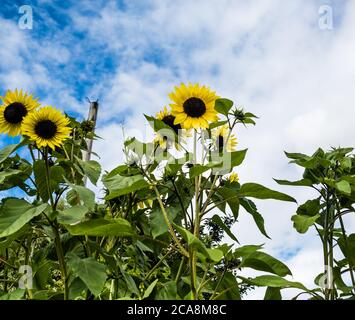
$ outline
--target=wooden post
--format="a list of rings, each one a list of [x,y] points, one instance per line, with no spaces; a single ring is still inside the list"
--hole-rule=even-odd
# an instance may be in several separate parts
[[[88,117],[88,121],[91,121],[93,124],[93,134],[95,131],[96,124],[97,118],[99,105],[98,100],[94,101],[90,101],[91,100],[87,99],[88,100],[90,104],[89,114]],[[93,143],[93,139],[86,139],[87,147],[87,152],[86,150],[83,154],[83,160],[85,161],[89,161],[91,157]],[[84,185],[86,185],[87,179],[87,177],[85,177],[84,180]]]

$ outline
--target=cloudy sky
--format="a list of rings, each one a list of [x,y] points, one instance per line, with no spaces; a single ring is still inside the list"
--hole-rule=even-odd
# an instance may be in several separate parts
[[[0,7],[0,91],[2,95],[6,89],[22,88],[40,97],[43,103],[53,105],[71,114],[83,118],[87,115],[88,107],[85,97],[100,100],[98,134],[104,139],[95,143],[94,148],[101,156],[105,169],[111,169],[122,161],[122,137],[120,125],[124,122],[127,131],[142,137],[146,127],[142,113],[154,114],[168,103],[167,95],[177,83],[190,81],[209,85],[221,96],[229,98],[260,117],[256,127],[238,129],[239,148],[249,148],[247,159],[239,171],[241,182],[254,181],[291,194],[301,203],[313,195],[308,190],[277,186],[273,178],[298,179],[302,172],[287,163],[283,151],[311,153],[318,147],[353,146],[355,133],[354,121],[355,111],[355,44],[353,32],[355,28],[355,1],[339,0],[209,0],[205,0],[55,1],[44,0],[24,1],[3,0]],[[314,278],[323,268],[319,243],[313,230],[306,235],[299,235],[293,230],[290,218],[295,212],[296,205],[269,201],[257,201],[258,206],[266,221],[266,227],[272,242],[259,234],[249,215],[243,214],[233,230],[242,244],[265,243],[266,251],[285,261],[293,272],[293,279],[312,287]],[[21,29],[19,9],[23,4],[30,5],[33,11],[33,29]],[[355,221],[353,217],[347,220],[349,230],[355,232]],[[257,290],[248,297],[258,298],[263,296],[263,290]],[[0,145],[14,140],[0,136]],[[294,292],[285,290],[284,297],[291,297]],[[328,10],[328,20],[324,21],[324,10]]]

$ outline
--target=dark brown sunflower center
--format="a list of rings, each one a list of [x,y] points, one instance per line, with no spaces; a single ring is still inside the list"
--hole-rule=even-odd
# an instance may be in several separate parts
[[[27,110],[25,106],[21,103],[17,102],[13,102],[6,107],[4,111],[4,117],[6,121],[12,124],[17,124],[21,122],[23,118],[27,115]]]
[[[193,118],[198,118],[202,116],[206,111],[206,106],[204,102],[200,99],[195,97],[193,97],[186,100],[183,105],[184,111],[187,115]]]
[[[162,120],[165,124],[172,128],[175,132],[176,133],[178,134],[178,131],[182,128],[180,124],[174,124],[175,118],[175,116],[171,115],[166,115]]]
[[[50,139],[54,137],[57,131],[57,127],[56,124],[49,120],[41,120],[43,121],[39,121],[35,126],[35,133],[40,137],[46,139]]]
[[[222,150],[224,147],[224,137],[221,135],[219,135],[216,142],[217,142],[217,146],[218,150]]]

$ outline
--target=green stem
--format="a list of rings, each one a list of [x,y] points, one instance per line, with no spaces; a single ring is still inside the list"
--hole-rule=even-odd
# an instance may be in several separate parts
[[[180,251],[180,253],[187,257],[189,257],[189,253],[186,250],[182,245],[176,236],[175,232],[170,222],[168,215],[166,211],[163,203],[161,199],[161,196],[158,190],[154,184],[153,186],[154,190],[156,194],[158,202],[162,211],[164,219],[168,227],[170,233],[173,239]]]

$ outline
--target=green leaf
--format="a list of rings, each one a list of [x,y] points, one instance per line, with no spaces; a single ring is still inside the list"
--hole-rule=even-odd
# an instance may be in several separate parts
[[[86,206],[73,206],[73,207],[60,211],[57,217],[58,222],[62,224],[73,224],[78,222],[84,218],[87,212],[88,214],[89,210]]]
[[[309,290],[302,284],[298,282],[289,281],[285,279],[278,276],[272,275],[263,275],[265,276],[260,276],[253,279],[248,279],[240,277],[241,278],[247,283],[258,286],[266,286],[276,288],[295,288],[307,291],[308,292]]]
[[[215,109],[217,112],[222,114],[226,116],[228,115],[229,111],[232,107],[234,103],[231,100],[222,98],[221,99],[217,99],[215,102]]]
[[[104,199],[109,200],[135,191],[140,190],[149,186],[142,175],[128,176],[122,176],[118,174],[111,177],[104,177],[103,182],[105,186],[110,192]]]
[[[255,251],[244,257],[240,265],[239,266],[240,268],[247,267],[251,268],[255,270],[263,271],[275,274],[281,276],[292,275],[290,270],[285,264],[273,257],[263,252]]]
[[[86,161],[82,161],[82,160],[78,158],[78,161],[83,170],[85,174],[90,180],[93,185],[96,185],[101,173],[101,165],[96,161],[92,160]]]
[[[231,231],[224,223],[220,217],[221,216],[215,215],[214,215],[211,220],[215,223],[226,232],[229,237],[233,240],[239,243],[237,239],[233,233]]]
[[[168,227],[166,223],[163,215],[159,206],[158,208],[154,208],[150,214],[150,221],[151,233],[153,237],[154,238],[155,238],[167,232],[168,232]],[[178,209],[173,207],[169,207],[167,211],[169,218],[170,222],[173,222],[176,217],[179,210],[181,210],[180,208]]]
[[[272,199],[284,201],[288,201],[297,203],[297,201],[293,198],[283,193],[269,189],[259,184],[253,183],[247,183],[243,185],[242,184],[240,191],[241,195],[245,197],[251,197],[259,199]]]
[[[277,183],[281,185],[296,186],[312,186],[312,182],[308,179],[302,179],[297,181],[293,181],[283,180],[274,179]]]
[[[219,121],[210,123],[209,125],[209,129],[211,130],[220,126],[226,125],[225,124],[229,121],[225,120],[223,121]]]
[[[175,224],[174,225],[175,227],[180,234],[187,243],[189,247],[197,251],[203,255],[204,257],[208,258],[213,261],[218,262],[223,258],[223,253],[221,250],[215,249],[207,249],[204,243],[190,232],[187,230]]]
[[[228,204],[233,214],[236,220],[239,214],[239,196],[236,190],[229,188],[224,187],[220,187],[217,191],[218,195],[220,195]]]
[[[245,150],[235,151],[230,153],[231,155],[231,167],[239,166],[244,160],[248,149],[243,149]]]
[[[351,186],[349,182],[344,180],[340,180],[342,181],[336,183],[336,185],[335,185],[337,190],[347,195],[351,195]]]
[[[305,203],[298,207],[297,212],[298,215],[301,215],[308,216],[312,217],[318,214],[320,210],[320,200],[318,197],[317,199],[309,200],[305,202]]]
[[[53,166],[49,168],[49,177],[47,182],[45,160],[36,160],[33,165],[33,169],[37,190],[43,202],[47,202],[50,196],[48,188],[48,184],[49,182],[50,191],[53,192],[58,188],[59,183],[64,181],[64,177],[65,172],[63,168],[59,166]]]
[[[250,254],[255,252],[262,248],[262,245],[245,245],[247,246],[243,246],[236,249],[233,254],[235,258],[242,257],[244,257],[250,255]]]
[[[190,178],[193,178],[200,175],[205,172],[211,169],[219,166],[223,163],[219,162],[217,163],[213,162],[212,162],[205,165],[203,165],[197,164],[192,167],[191,168],[189,172],[190,176]]]
[[[13,291],[6,294],[0,296],[0,300],[22,300],[26,291],[25,289],[20,289],[18,288]]]
[[[311,227],[321,215],[318,214],[314,216],[296,215],[292,216],[291,220],[294,222],[293,227],[300,233],[306,233],[310,226]]]
[[[105,265],[101,264],[91,257],[82,259],[70,252],[67,256],[68,258],[68,264],[73,274],[80,278],[86,285],[91,292],[96,296],[100,294],[103,288],[106,281],[106,274],[105,269],[106,269]]]
[[[4,162],[12,153],[25,144],[25,142],[23,141],[17,144],[15,144],[7,145],[7,146],[0,150],[0,164]]]
[[[0,184],[3,184],[6,179],[8,178],[19,174],[23,172],[21,170],[7,169],[3,171],[0,171]]]
[[[355,234],[351,234],[344,239],[344,237],[339,238],[338,243],[340,248],[344,255],[353,266],[355,265]]]
[[[38,206],[34,206],[30,204],[26,201],[21,199],[7,199],[4,204],[0,211],[0,238],[8,236],[18,231],[32,219],[40,214],[47,208],[48,204],[42,204]]]
[[[258,228],[263,235],[268,238],[271,239],[268,235],[265,229],[264,219],[261,214],[257,211],[257,207],[256,206],[251,200],[243,198],[240,198],[240,203],[244,208],[247,212],[251,214]]]
[[[66,197],[69,204],[73,206],[78,205],[82,205],[86,206],[89,210],[94,210],[95,206],[95,195],[93,191],[83,186],[76,185],[72,184],[68,184],[71,188],[67,194]]]
[[[128,221],[122,218],[108,219],[98,218],[100,219],[95,219],[73,225],[64,225],[72,235],[102,236],[112,236],[127,237],[134,236],[135,233],[132,227]]]
[[[268,287],[265,293],[264,300],[282,300],[281,292],[280,288]]]
[[[174,281],[168,281],[170,282],[163,283],[162,282],[158,288],[157,293],[155,297],[155,300],[176,300],[177,296],[177,289],[176,282]]]
[[[143,296],[142,299],[144,299],[148,298],[154,289],[159,279],[157,279],[153,281],[148,287],[145,291]]]

